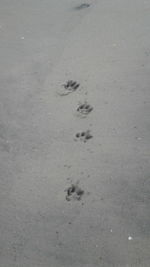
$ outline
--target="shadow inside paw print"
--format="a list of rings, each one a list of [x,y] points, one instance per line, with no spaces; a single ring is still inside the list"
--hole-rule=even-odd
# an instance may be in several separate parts
[[[66,200],[68,201],[75,200],[79,200],[77,201],[81,200],[82,197],[84,193],[84,190],[83,190],[79,187],[78,182],[75,184],[73,184],[64,191],[67,191]]]
[[[77,108],[77,112],[84,117],[85,116],[89,114],[93,109],[93,107],[89,104],[86,102],[85,101],[82,105],[82,103],[78,105],[80,106]]]
[[[93,138],[93,137],[90,132],[90,130],[85,131],[81,132],[80,132],[76,134],[76,139],[75,137],[76,142],[78,140],[85,142],[86,142],[90,139]]]
[[[82,10],[82,9],[90,7],[90,4],[84,3],[75,7],[75,10]]]

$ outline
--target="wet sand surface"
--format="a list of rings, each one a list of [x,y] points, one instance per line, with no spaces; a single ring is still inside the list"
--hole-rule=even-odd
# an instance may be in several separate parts
[[[150,103],[150,4],[149,0],[121,0],[88,0],[84,2],[77,0],[13,0],[0,0],[0,7],[0,175],[0,267],[135,267],[150,267]]]

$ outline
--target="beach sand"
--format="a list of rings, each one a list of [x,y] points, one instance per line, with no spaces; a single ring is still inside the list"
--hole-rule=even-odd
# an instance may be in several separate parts
[[[150,7],[150,1],[131,0],[122,1],[116,0],[88,0],[84,2],[77,0],[22,0],[18,1],[1,0],[0,5],[0,160],[1,175],[0,180],[0,267],[150,267],[150,261],[150,115],[150,94],[149,90],[150,80],[150,33],[149,29],[150,19],[149,15]]]

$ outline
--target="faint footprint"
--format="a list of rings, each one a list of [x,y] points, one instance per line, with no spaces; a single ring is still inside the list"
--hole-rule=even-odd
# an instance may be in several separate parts
[[[81,140],[79,141],[87,142],[89,139],[93,138],[93,137],[90,132],[90,130],[86,130],[88,131],[78,132],[75,137],[75,141]]]
[[[85,101],[84,103],[80,103],[77,109],[78,115],[79,113],[81,117],[86,117],[93,109],[93,107]]]
[[[71,93],[77,90],[77,88],[81,85],[75,81],[71,80],[70,80],[66,82],[66,84],[61,85],[63,86],[63,90],[60,91],[59,94],[60,95],[62,96],[67,95],[70,93]]]
[[[81,199],[84,194],[84,190],[82,190],[79,186],[79,181],[78,181],[74,184],[70,184],[72,185],[65,190],[67,192],[66,199],[68,201],[75,200],[79,200],[77,201],[81,200]]]
[[[84,3],[75,7],[75,10],[82,10],[82,9],[90,7],[90,4]]]

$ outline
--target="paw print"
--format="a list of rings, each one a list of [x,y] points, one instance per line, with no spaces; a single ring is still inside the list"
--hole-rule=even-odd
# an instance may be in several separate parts
[[[79,141],[78,140],[85,142],[84,143],[88,141],[89,139],[93,138],[93,137],[90,132],[90,130],[86,130],[88,131],[78,132],[75,137],[75,141]]]
[[[67,95],[70,93],[71,93],[77,90],[80,85],[80,84],[75,81],[71,80],[67,81],[65,84],[61,85],[63,86],[63,90],[60,91],[59,94],[60,95],[62,96]]]
[[[77,201],[81,200],[82,197],[84,193],[84,190],[81,189],[78,184],[80,182],[75,182],[77,183],[73,184],[64,191],[67,191],[66,200],[68,201],[75,200],[79,200]]]
[[[79,104],[78,109],[77,107],[77,111],[80,115],[85,116],[89,114],[93,109],[93,107],[85,101],[84,103]]]

